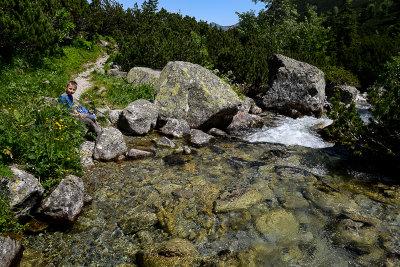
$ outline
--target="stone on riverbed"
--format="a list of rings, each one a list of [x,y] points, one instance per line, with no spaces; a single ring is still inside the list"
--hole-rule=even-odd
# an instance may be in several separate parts
[[[214,209],[216,213],[228,212],[246,209],[256,204],[265,199],[265,197],[258,189],[254,188],[241,188],[235,190],[232,192],[226,192],[219,197],[221,198],[216,201]]]
[[[119,128],[129,133],[137,135],[144,135],[154,128],[157,122],[158,112],[157,107],[152,103],[147,100],[139,99],[129,104],[122,112],[118,121]]]
[[[122,134],[119,130],[115,128],[110,127],[108,128],[103,128],[101,135],[97,136],[96,143],[93,156],[95,160],[100,160],[109,161],[117,159],[121,156],[125,156],[128,149],[125,142]]]
[[[262,119],[260,116],[242,112],[238,112],[233,118],[231,123],[227,128],[228,133],[236,132],[234,133],[239,132],[244,130],[248,130],[249,128],[262,127],[263,123]]]
[[[7,193],[10,199],[9,203],[12,210],[16,211],[16,218],[22,218],[28,215],[30,211],[40,200],[44,192],[44,188],[40,185],[39,180],[32,175],[24,171],[18,169],[14,167],[11,167],[11,171],[13,172],[14,176],[13,178],[5,180],[7,185]]]
[[[176,146],[174,142],[171,141],[171,140],[166,137],[162,137],[157,143],[157,146],[163,147],[174,148]]]
[[[19,263],[22,257],[24,248],[23,247],[21,243],[9,237],[0,237],[0,266],[4,267],[19,266]]]
[[[208,130],[213,127],[224,127],[228,126],[234,115],[237,113],[240,100],[237,95],[230,86],[210,71],[205,68],[198,65],[187,62],[175,61],[177,62],[169,62],[162,70],[160,78],[155,86],[155,98],[154,102],[159,109],[159,118],[165,122],[168,118],[185,119],[189,124],[191,128],[196,128]]]
[[[69,175],[61,181],[57,187],[50,195],[50,196],[43,200],[37,212],[40,214],[50,218],[54,222],[58,222],[65,223],[68,225],[76,220],[82,209],[84,205],[92,199],[85,193],[84,189],[84,185],[82,179],[78,177],[73,175]]]
[[[282,209],[277,210],[268,211],[256,219],[255,224],[255,228],[262,234],[267,235],[270,239],[274,241],[278,240],[284,243],[289,243],[299,238],[299,223],[291,212],[286,211]]]
[[[121,228],[123,230],[124,234],[134,234],[142,230],[148,229],[157,224],[158,221],[157,216],[155,213],[145,212],[138,212],[140,213],[135,213],[131,215],[127,215],[118,220],[118,224]]]
[[[227,133],[219,129],[215,128],[211,128],[207,133],[207,134],[217,137],[226,137],[227,135]]]
[[[169,241],[164,245],[155,251],[147,251],[143,252],[138,255],[138,261],[140,266],[156,267],[161,266],[169,267],[170,266],[196,266],[200,265],[201,259],[197,250],[193,244],[185,239],[176,238]]]
[[[199,146],[203,146],[208,144],[215,138],[212,136],[207,134],[200,130],[194,129],[193,128],[190,132],[190,142],[195,145]]]
[[[153,156],[153,154],[152,152],[136,149],[130,149],[127,155],[129,158],[136,159],[144,158]]]

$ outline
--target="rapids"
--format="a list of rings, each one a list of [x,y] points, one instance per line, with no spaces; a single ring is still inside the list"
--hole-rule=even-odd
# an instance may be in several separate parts
[[[278,128],[264,127],[263,132],[249,134],[245,139],[220,139],[211,145],[200,148],[193,147],[190,155],[181,154],[169,149],[156,148],[155,143],[160,137],[156,132],[143,137],[126,137],[127,144],[131,147],[156,151],[156,155],[152,158],[118,163],[100,163],[85,172],[84,179],[88,193],[93,197],[93,203],[87,206],[72,228],[62,231],[50,228],[41,233],[28,235],[24,242],[25,250],[21,266],[245,266],[400,266],[400,187],[389,183],[391,177],[384,177],[359,163],[353,163],[347,154],[327,144],[316,135],[305,131],[311,123],[298,120],[299,133],[294,132],[290,125],[284,126],[283,122],[292,120],[283,119],[277,122]],[[276,131],[280,137],[265,137]],[[185,140],[173,140],[179,145],[185,145]],[[303,140],[301,146],[292,140]]]

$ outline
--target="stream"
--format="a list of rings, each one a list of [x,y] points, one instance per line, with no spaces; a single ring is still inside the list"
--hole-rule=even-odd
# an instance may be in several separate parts
[[[324,141],[312,130],[317,124],[330,122],[307,118],[296,120],[275,116],[260,130],[251,132],[240,138],[219,139],[205,148],[191,147],[192,152],[188,155],[156,147],[155,142],[162,137],[155,131],[145,136],[129,136],[125,138],[129,147],[155,151],[155,157],[133,161],[98,163],[83,176],[88,193],[93,199],[70,229],[63,231],[48,229],[41,233],[28,235],[24,241],[25,251],[20,266],[400,266],[400,188],[392,180],[362,163],[353,161],[346,152]],[[179,147],[187,143],[182,139],[173,139]]]

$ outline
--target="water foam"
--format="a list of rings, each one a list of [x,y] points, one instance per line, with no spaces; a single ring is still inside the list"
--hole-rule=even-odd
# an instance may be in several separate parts
[[[319,136],[314,127],[320,124],[327,126],[331,124],[333,120],[322,118],[318,119],[313,117],[307,116],[296,119],[281,116],[282,117],[277,126],[265,126],[257,132],[253,133],[244,139],[250,142],[263,142],[278,143],[290,146],[291,145],[299,145],[312,148],[319,148],[332,147],[334,144],[326,142]]]

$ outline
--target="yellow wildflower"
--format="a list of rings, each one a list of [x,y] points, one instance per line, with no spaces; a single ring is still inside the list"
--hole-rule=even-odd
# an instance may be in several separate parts
[[[12,188],[12,190],[16,190],[16,188]]]
[[[71,159],[68,157],[67,160],[68,161]]]

